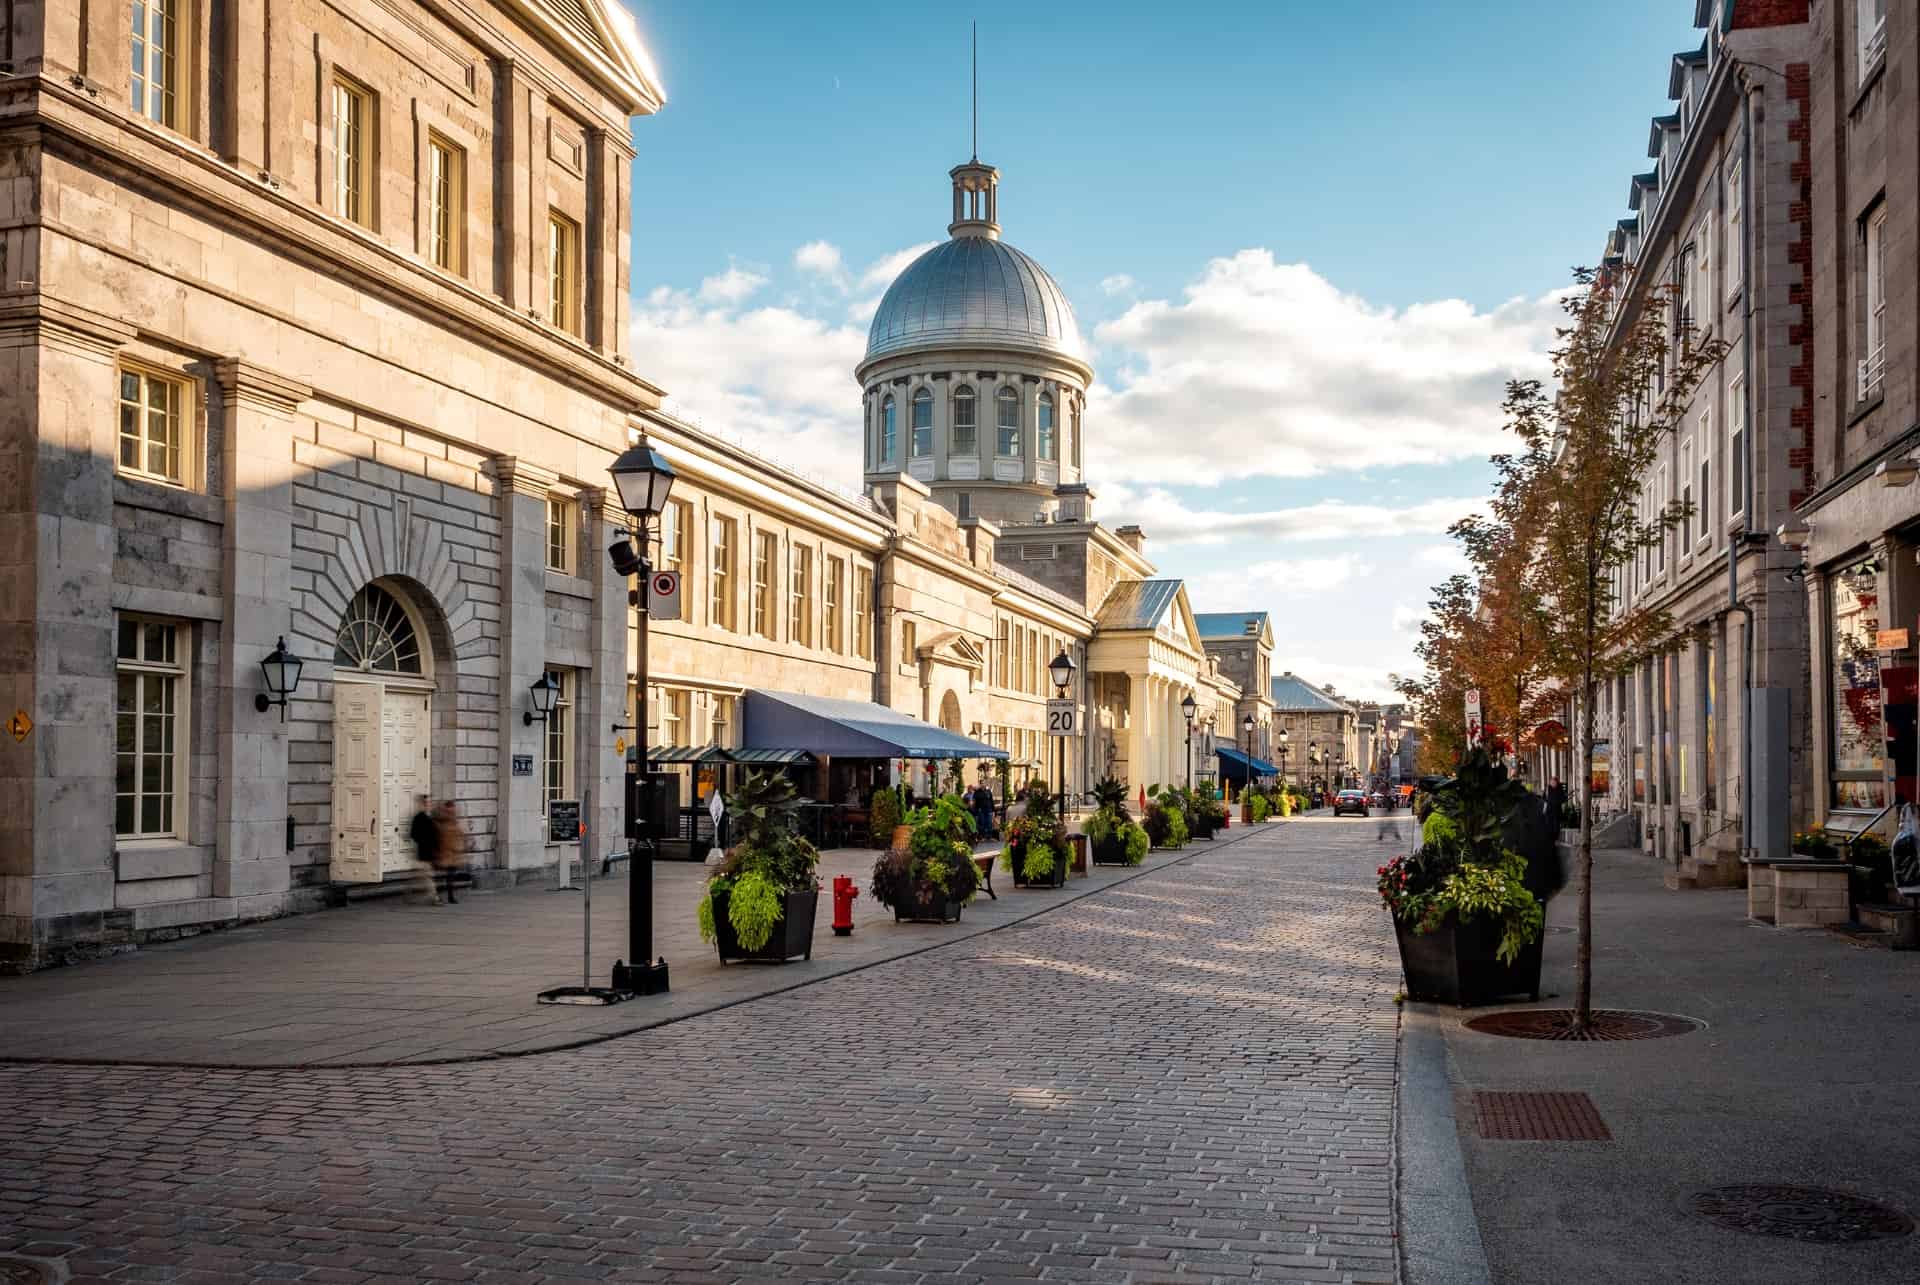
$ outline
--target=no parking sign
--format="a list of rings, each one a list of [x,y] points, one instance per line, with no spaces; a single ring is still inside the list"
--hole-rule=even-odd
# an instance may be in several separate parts
[[[649,617],[656,620],[680,620],[681,584],[680,573],[673,571],[655,571],[649,575],[647,605]]]

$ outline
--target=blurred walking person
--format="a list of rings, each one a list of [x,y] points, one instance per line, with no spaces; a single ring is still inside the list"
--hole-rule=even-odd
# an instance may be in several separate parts
[[[409,835],[416,852],[416,887],[421,898],[437,904],[440,899],[434,883],[434,872],[438,869],[441,846],[441,830],[432,808],[432,802],[427,794],[416,795],[417,810],[410,824]]]
[[[462,823],[451,800],[442,800],[435,812],[434,819],[438,832],[437,865],[443,876],[444,898],[448,904],[458,904],[454,894],[455,873],[464,866],[467,840]]]

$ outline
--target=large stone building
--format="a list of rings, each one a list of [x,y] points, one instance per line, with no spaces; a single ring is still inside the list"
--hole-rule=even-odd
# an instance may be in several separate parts
[[[848,410],[867,417],[865,490],[846,495],[778,468],[665,415],[627,336],[633,121],[663,100],[632,23],[608,0],[353,0],[212,5],[183,0],[6,5],[0,105],[0,700],[17,733],[0,740],[0,951],[17,962],[323,905],[404,877],[406,824],[418,793],[454,800],[467,818],[477,879],[507,883],[620,841],[618,730],[636,704],[635,620],[603,550],[627,521],[606,490],[608,463],[640,434],[680,470],[655,556],[684,574],[680,620],[652,625],[647,706],[651,744],[690,752],[743,745],[756,691],[880,703],[1084,788],[1108,771],[1134,784],[1181,779],[1184,695],[1223,721],[1245,696],[1208,656],[1180,582],[1155,578],[1138,528],[1100,526],[1081,472],[1083,399],[1093,374],[1064,295],[1038,266],[998,240],[997,172],[974,161],[953,170],[953,236],[906,270],[881,304]],[[1046,735],[1047,664],[1062,649],[1077,663],[1078,739]],[[289,701],[264,707],[264,661],[281,643],[305,665]],[[554,837],[549,805],[578,800],[585,833]],[[553,715],[531,719],[532,686],[558,684]]]
[[[1704,882],[1738,881],[1746,790],[1758,756],[1783,765],[1805,751],[1803,718],[1759,728],[1749,746],[1746,687],[1773,692],[1796,712],[1806,709],[1804,613],[1798,585],[1787,580],[1793,556],[1765,538],[1806,495],[1807,423],[1814,410],[1808,335],[1811,215],[1807,202],[1810,120],[1805,78],[1812,35],[1804,4],[1699,3],[1694,24],[1705,29],[1701,45],[1672,58],[1666,89],[1674,110],[1651,121],[1648,151],[1653,167],[1631,181],[1631,213],[1608,237],[1607,267],[1625,281],[1614,323],[1617,337],[1634,324],[1657,292],[1672,291],[1677,303],[1670,324],[1673,360],[1689,345],[1717,344],[1725,350],[1695,389],[1658,461],[1642,480],[1644,518],[1679,503],[1691,513],[1615,577],[1617,602],[1669,612],[1673,632],[1601,694],[1595,752],[1607,764],[1611,807],[1637,813],[1645,848]],[[1645,392],[1649,402],[1665,395],[1664,371]]]
[[[1284,731],[1285,740],[1275,745],[1284,780],[1314,789],[1336,789],[1348,783],[1362,766],[1358,716],[1355,707],[1332,692],[1286,671],[1271,678],[1270,691],[1277,737]]]

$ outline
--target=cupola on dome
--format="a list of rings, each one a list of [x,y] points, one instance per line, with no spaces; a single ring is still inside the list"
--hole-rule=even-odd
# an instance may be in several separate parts
[[[906,352],[969,347],[987,347],[1062,356],[1084,366],[1088,358],[1070,302],[1053,278],[1032,258],[1000,240],[997,218],[997,170],[976,161],[954,168],[954,220],[949,227],[951,239],[927,251],[905,268],[888,288],[871,323],[865,362]]]

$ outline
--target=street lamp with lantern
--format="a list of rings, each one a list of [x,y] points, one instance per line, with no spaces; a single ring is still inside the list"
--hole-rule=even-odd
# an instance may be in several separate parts
[[[1286,728],[1282,727],[1277,734],[1278,754],[1280,761],[1280,775],[1283,785],[1288,781],[1286,764],[1289,751],[1288,741],[1289,734]]]
[[[648,775],[648,675],[650,548],[653,524],[666,507],[676,472],[662,454],[643,439],[621,454],[609,469],[621,505],[633,522],[636,547],[623,536],[608,550],[615,572],[623,577],[638,575],[640,587],[634,597],[638,615],[637,634],[636,755],[627,772],[626,813],[630,849],[629,870],[629,941],[627,959],[635,962],[616,961],[611,984],[617,991],[645,995],[667,992],[669,985],[667,961],[652,954],[654,835],[643,833],[644,823],[639,813],[639,781]]]
[[[1191,790],[1193,778],[1192,747],[1194,721],[1197,708],[1197,703],[1193,694],[1189,691],[1179,704],[1186,723],[1186,785]]]
[[[277,640],[276,647],[260,662],[269,694],[256,694],[254,703],[257,711],[263,713],[276,705],[280,706],[282,722],[286,717],[286,707],[291,694],[297,689],[303,669],[303,661],[288,650],[283,636]]]
[[[1076,669],[1074,663],[1064,646],[1048,666],[1049,673],[1058,699],[1065,700]],[[1055,736],[1058,746],[1058,788],[1055,802],[1057,813],[1064,826],[1065,810],[1065,778],[1067,738],[1063,736]]]

